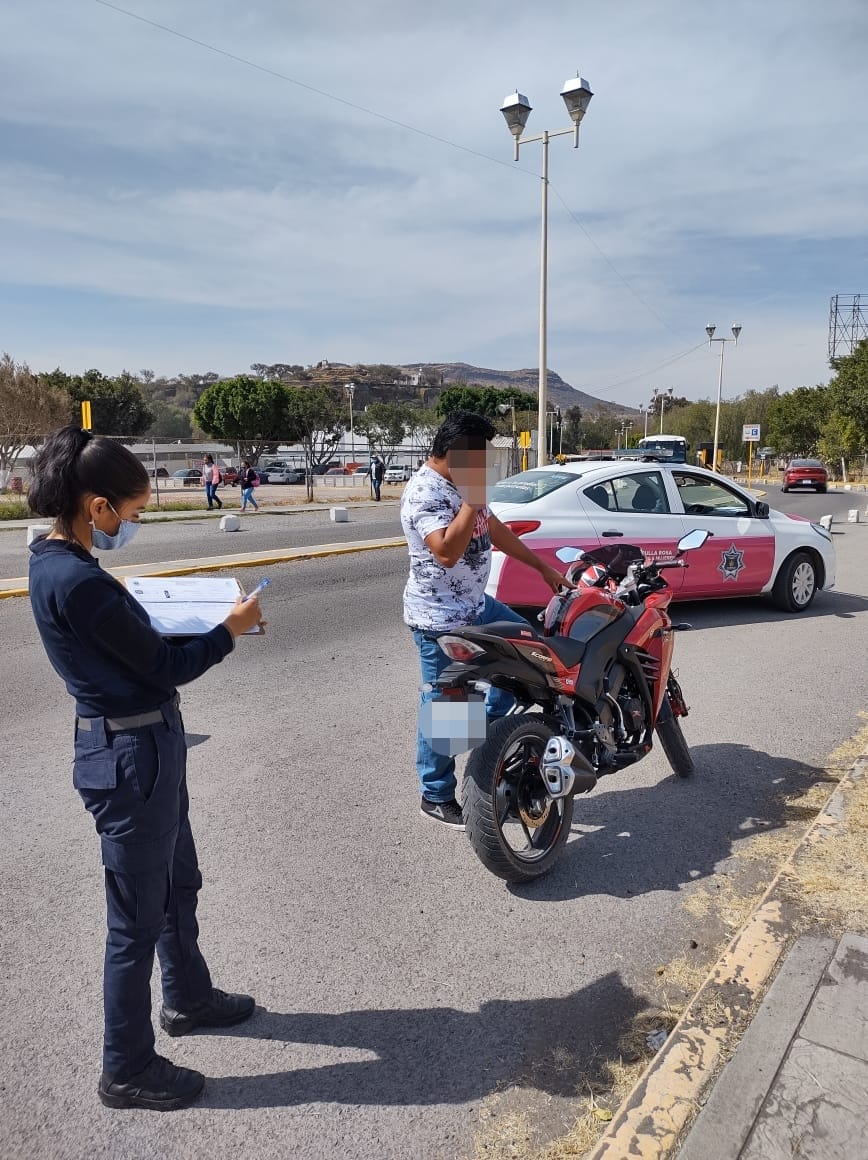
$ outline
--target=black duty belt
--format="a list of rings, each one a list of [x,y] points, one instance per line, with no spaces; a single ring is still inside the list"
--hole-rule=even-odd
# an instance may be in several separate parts
[[[122,718],[103,718],[106,732],[117,732],[157,724],[164,723],[164,716],[161,710],[155,710],[150,712]],[[79,728],[89,732],[92,728],[91,718],[80,717],[77,719]]]

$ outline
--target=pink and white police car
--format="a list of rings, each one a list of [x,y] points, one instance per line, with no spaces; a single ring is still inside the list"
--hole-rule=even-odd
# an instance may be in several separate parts
[[[587,550],[622,540],[640,546],[649,557],[671,557],[679,539],[694,528],[709,529],[713,534],[702,548],[690,554],[689,568],[665,573],[667,580],[680,600],[769,594],[777,606],[792,613],[807,610],[817,591],[834,588],[836,564],[832,538],[824,528],[803,518],[776,511],[727,478],[707,470],[680,464],[616,460],[589,462],[577,461],[531,469],[498,482],[491,492],[490,509],[531,549],[559,568],[555,551],[567,545]],[[543,607],[551,594],[537,573],[495,550],[487,592],[512,606]]]

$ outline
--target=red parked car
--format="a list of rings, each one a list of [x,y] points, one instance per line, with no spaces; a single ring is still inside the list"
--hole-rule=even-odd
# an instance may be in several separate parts
[[[782,491],[786,492],[792,488],[801,487],[809,487],[823,493],[827,492],[828,472],[821,462],[815,459],[800,458],[791,460],[785,470],[782,485]]]

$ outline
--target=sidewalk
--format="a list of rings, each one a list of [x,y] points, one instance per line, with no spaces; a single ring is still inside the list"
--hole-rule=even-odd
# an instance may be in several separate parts
[[[868,1124],[868,939],[849,933],[839,940],[804,936],[793,947],[730,1062],[725,1067],[679,1153],[678,1160],[783,1160],[798,1156],[802,1160],[859,1160],[868,1153],[865,1135]]]

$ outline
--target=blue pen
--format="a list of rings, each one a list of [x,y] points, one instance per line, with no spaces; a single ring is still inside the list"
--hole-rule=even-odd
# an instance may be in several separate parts
[[[263,578],[252,591],[245,596],[245,601],[256,597],[270,585],[270,580],[267,578]]]

